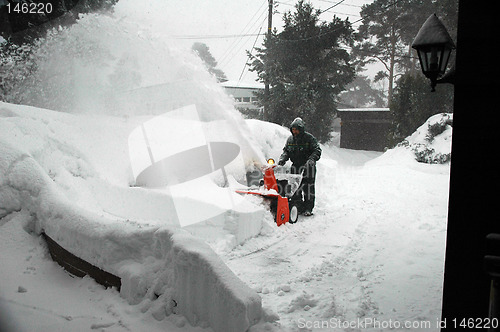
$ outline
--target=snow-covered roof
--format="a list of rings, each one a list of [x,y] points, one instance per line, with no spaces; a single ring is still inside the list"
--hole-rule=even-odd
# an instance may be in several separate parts
[[[227,82],[220,83],[223,87],[240,88],[259,89],[264,89],[264,84],[257,82],[250,82],[232,81],[225,81]]]

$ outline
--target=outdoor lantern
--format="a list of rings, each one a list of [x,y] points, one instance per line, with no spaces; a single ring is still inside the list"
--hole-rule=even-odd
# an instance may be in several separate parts
[[[451,52],[455,47],[454,43],[445,27],[435,14],[432,14],[425,22],[420,29],[412,44],[412,48],[416,49],[418,54],[422,70],[425,76],[431,80],[432,91],[435,91],[435,87],[437,83],[442,83],[437,81],[445,72],[450,56]]]

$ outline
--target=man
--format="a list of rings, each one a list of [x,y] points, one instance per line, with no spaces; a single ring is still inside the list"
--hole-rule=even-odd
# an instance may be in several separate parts
[[[311,216],[315,202],[315,187],[316,165],[316,161],[320,159],[321,153],[321,149],[317,140],[313,135],[305,131],[305,126],[302,118],[297,118],[290,124],[290,130],[292,134],[287,140],[279,160],[278,164],[283,166],[289,158],[292,161],[291,174],[298,174],[302,173],[302,182],[292,199],[296,199],[302,202],[302,207],[298,209],[306,216]],[[302,193],[304,196],[302,200]]]

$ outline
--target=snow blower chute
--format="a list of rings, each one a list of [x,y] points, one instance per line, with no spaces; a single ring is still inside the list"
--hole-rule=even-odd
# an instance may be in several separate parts
[[[236,190],[237,193],[246,194],[258,195],[270,200],[270,210],[275,217],[275,221],[278,227],[279,226],[287,222],[293,223],[297,222],[299,213],[297,204],[294,204],[293,195],[299,186],[301,175],[283,174],[279,174],[278,181],[276,177],[274,170],[277,166],[273,159],[269,159],[266,165],[262,167],[263,179],[260,180],[258,188],[251,187],[246,190]]]

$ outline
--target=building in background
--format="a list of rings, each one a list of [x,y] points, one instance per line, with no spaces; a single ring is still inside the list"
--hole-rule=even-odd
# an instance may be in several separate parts
[[[391,124],[390,108],[338,108],[338,116],[333,120],[332,136],[334,144],[342,148],[359,150],[378,151],[384,151],[387,145],[387,139]],[[264,85],[256,83],[254,84],[243,83],[232,81],[227,81],[219,84],[224,87],[227,94],[233,98],[235,102],[235,108],[241,112],[247,118],[260,119],[262,114],[262,108],[257,103],[258,99],[255,95],[256,92],[264,90]]]
[[[253,118],[259,118],[259,116],[262,111],[261,107],[256,104],[258,100],[254,93],[260,90],[264,90],[264,85],[256,83],[252,84],[232,81],[227,81],[220,84],[224,87],[227,94],[231,96],[235,101],[235,108],[242,112],[246,117]]]
[[[387,138],[391,125],[391,118],[389,108],[351,108],[347,109],[338,109],[338,117],[340,117],[341,121],[340,147],[348,149],[376,151],[383,151],[387,145]]]

